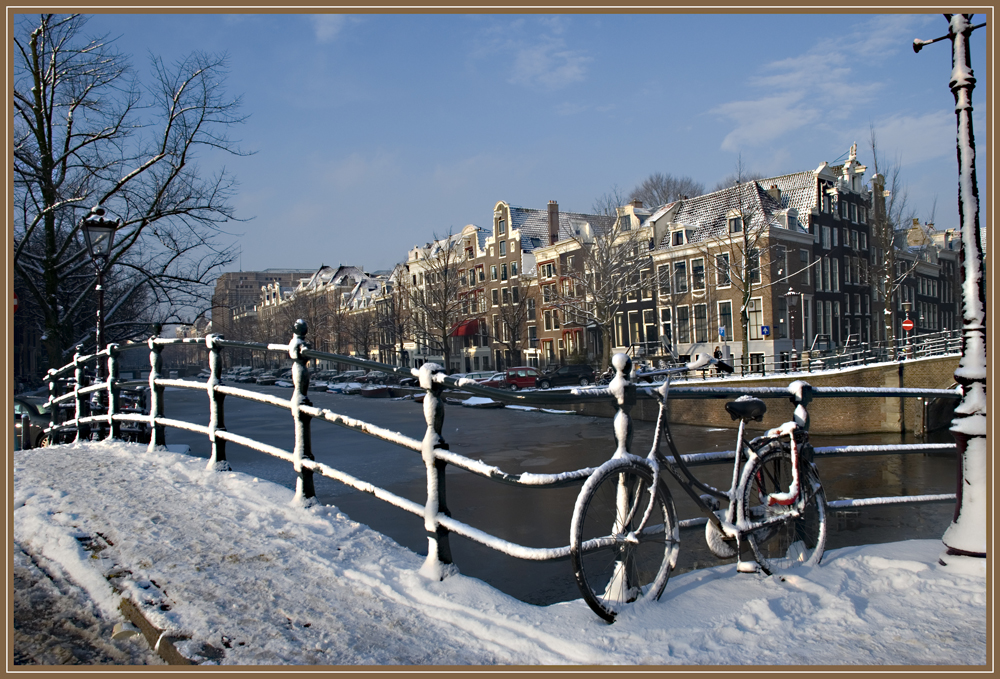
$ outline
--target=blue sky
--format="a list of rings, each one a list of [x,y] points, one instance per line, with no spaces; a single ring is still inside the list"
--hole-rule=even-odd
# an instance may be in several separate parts
[[[947,86],[951,68],[950,42],[944,41],[913,54],[911,40],[935,38],[948,30],[942,15],[763,14],[511,15],[102,14],[93,16],[87,30],[119,37],[117,44],[144,69],[150,52],[170,61],[195,49],[229,54],[229,92],[243,95],[248,121],[233,133],[254,156],[224,159],[241,183],[236,213],[249,221],[231,226],[242,246],[242,259],[230,269],[307,268],[344,263],[382,270],[405,258],[408,248],[472,223],[488,227],[496,200],[538,209],[555,199],[563,210],[589,211],[597,197],[617,186],[625,193],[653,171],[690,176],[710,189],[733,170],[740,154],[747,169],[771,175],[813,169],[824,161],[842,160],[853,141],[858,143],[860,161],[872,167],[868,139],[871,122],[888,157],[901,160],[911,203],[923,221],[934,217],[939,228],[957,227],[954,100]],[[980,84],[974,94],[981,198],[985,204],[985,30],[972,37],[973,67]],[[219,157],[202,158],[204,169],[216,169]]]

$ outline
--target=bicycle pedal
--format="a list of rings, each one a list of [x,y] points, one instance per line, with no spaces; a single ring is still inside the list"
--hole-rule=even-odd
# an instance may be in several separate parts
[[[759,567],[757,563],[752,561],[740,561],[737,565],[737,572],[742,573],[755,573],[759,571]]]

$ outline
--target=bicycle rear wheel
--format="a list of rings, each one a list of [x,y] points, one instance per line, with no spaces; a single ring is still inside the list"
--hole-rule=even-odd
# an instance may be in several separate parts
[[[768,494],[789,492],[792,482],[792,459],[789,444],[782,440],[771,440],[758,450],[756,462],[747,466],[740,483],[741,499],[738,511],[741,522],[755,523],[778,517],[786,518],[748,533],[746,537],[761,568],[766,574],[799,565],[817,565],[821,560],[825,545],[827,524],[825,495],[814,464],[800,460],[800,468],[805,477],[800,479],[800,499],[787,506],[768,504]]]
[[[596,614],[610,623],[625,606],[645,598],[658,599],[676,562],[679,540],[675,509],[668,491],[660,483],[653,493],[653,475],[646,466],[627,460],[613,460],[595,472],[582,489],[577,501],[572,522],[570,548],[575,577],[584,599]]]

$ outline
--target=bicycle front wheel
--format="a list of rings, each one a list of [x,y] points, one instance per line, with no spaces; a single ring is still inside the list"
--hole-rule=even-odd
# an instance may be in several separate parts
[[[799,486],[800,497],[788,506],[769,502],[769,495],[776,493],[787,493],[792,485],[792,457],[788,442],[773,439],[757,451],[758,459],[747,467],[739,484],[742,491],[739,513],[742,522],[753,524],[767,521],[768,524],[748,533],[746,537],[761,568],[766,574],[799,565],[815,565],[819,563],[824,551],[827,528],[826,501],[816,468],[811,462],[800,461],[801,476]]]
[[[595,613],[610,623],[625,606],[645,598],[658,599],[676,562],[679,543],[679,535],[674,506],[668,491],[660,484],[654,489],[652,472],[643,465],[627,460],[615,460],[595,472],[582,489],[575,508],[571,530],[571,558],[577,583],[585,600]]]

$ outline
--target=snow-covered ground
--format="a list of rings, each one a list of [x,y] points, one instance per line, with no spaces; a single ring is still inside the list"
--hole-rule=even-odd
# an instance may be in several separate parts
[[[638,605],[607,626],[580,600],[540,607],[520,602],[477,580],[460,574],[433,582],[418,574],[423,558],[326,505],[305,509],[290,505],[294,491],[238,472],[206,472],[204,459],[133,444],[90,443],[14,452],[14,548],[22,578],[41,568],[69,599],[47,609],[50,615],[98,617],[78,626],[79,643],[107,649],[103,654],[76,654],[80,662],[154,663],[134,641],[110,641],[109,626],[122,619],[108,575],[157,627],[190,639],[176,645],[188,657],[221,664],[409,664],[413,665],[574,664],[824,664],[970,665],[987,663],[986,563],[954,560],[946,567],[938,564],[942,542],[928,539],[829,551],[819,567],[791,570],[782,577],[737,574],[733,565],[680,574],[670,580],[661,601]],[[38,653],[39,662],[59,663],[58,655]]]

